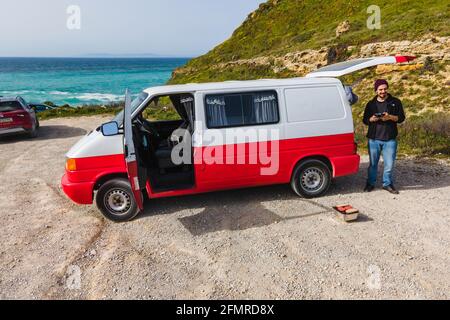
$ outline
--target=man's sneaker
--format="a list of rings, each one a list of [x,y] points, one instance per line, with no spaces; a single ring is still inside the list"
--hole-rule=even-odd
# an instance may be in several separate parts
[[[383,189],[393,194],[399,194],[399,192],[395,189],[396,188],[392,185],[384,187],[383,188]]]
[[[365,189],[364,187],[364,192],[370,192],[374,190],[374,186],[369,184],[366,184]]]

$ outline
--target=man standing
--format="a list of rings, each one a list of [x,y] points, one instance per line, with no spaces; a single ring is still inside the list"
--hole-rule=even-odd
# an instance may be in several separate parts
[[[395,194],[399,193],[394,186],[393,179],[394,165],[397,152],[397,141],[396,139],[398,134],[397,123],[401,123],[406,119],[401,101],[388,93],[388,85],[387,81],[383,79],[375,80],[374,88],[377,94],[372,100],[367,103],[364,114],[363,119],[364,124],[368,125],[368,131],[367,135],[370,160],[370,165],[368,169],[368,177],[366,186],[364,191],[370,192],[374,189],[377,178],[377,172],[380,155],[382,155],[384,163],[383,185],[383,189],[391,193]]]

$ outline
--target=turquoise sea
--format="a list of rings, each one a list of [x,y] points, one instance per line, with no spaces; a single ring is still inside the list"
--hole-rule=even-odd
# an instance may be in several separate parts
[[[174,69],[185,64],[190,59],[186,58],[0,58],[0,96],[14,96],[19,95],[29,102],[39,103],[50,101],[58,105],[69,104],[73,106],[87,104],[105,103],[123,100],[125,89],[128,88],[132,94],[137,94],[145,88],[164,84],[169,80]]]

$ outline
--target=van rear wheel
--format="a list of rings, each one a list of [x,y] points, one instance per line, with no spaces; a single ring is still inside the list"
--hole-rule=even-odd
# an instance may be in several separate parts
[[[329,167],[322,161],[315,159],[309,159],[298,164],[293,173],[291,180],[291,187],[297,195],[307,198],[319,197],[325,194],[328,190],[331,184],[331,173]]]
[[[110,220],[117,222],[122,222],[129,221],[135,217],[139,212],[129,181],[122,178],[118,178],[105,182],[98,190],[96,196],[96,202],[97,206],[104,216]]]

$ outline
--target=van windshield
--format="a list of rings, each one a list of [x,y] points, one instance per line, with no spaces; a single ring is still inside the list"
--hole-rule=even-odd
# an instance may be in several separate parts
[[[131,102],[132,114],[147,98],[149,93],[141,92],[138,97],[137,97]],[[114,118],[113,121],[115,121],[118,123],[119,127],[123,124],[124,112],[122,109]]]

